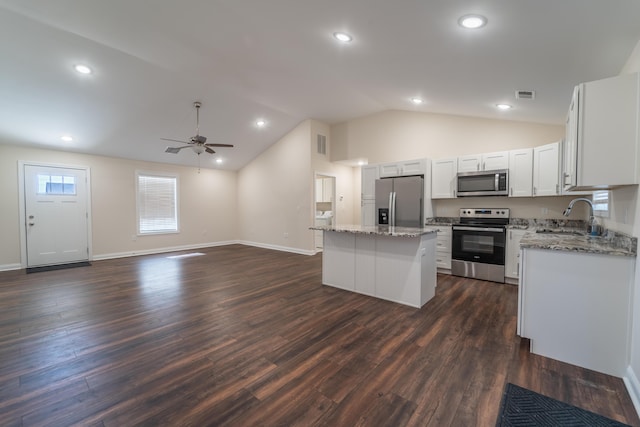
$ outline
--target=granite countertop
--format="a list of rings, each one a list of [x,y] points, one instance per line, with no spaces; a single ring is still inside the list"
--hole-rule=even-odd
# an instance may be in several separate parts
[[[635,257],[637,253],[637,238],[611,230],[606,230],[602,236],[593,237],[586,234],[586,222],[582,220],[558,219],[533,219],[511,218],[506,229],[524,230],[528,231],[523,237],[520,243],[521,247],[550,250]],[[458,222],[458,218],[444,217],[427,218],[425,226],[448,225]]]
[[[635,257],[637,249],[637,239],[623,234],[610,231],[601,236],[589,236],[585,233],[579,234],[566,234],[558,233],[559,230],[553,230],[548,233],[538,233],[535,228],[524,235],[520,243],[521,248],[528,248],[572,252],[599,254],[618,256],[624,256]],[[564,229],[564,233],[571,232],[572,230]],[[579,233],[583,230],[573,230],[575,233]]]
[[[383,236],[404,237],[418,237],[425,234],[435,234],[437,231],[430,229],[406,227],[382,226],[342,225],[334,225],[330,226],[314,226],[309,229],[316,230],[339,232],[358,234],[379,235]]]

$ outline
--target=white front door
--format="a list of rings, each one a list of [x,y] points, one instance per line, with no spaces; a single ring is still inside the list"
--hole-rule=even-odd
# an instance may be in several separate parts
[[[24,164],[24,187],[27,263],[28,267],[59,264],[89,260],[87,171],[83,169],[30,165]]]

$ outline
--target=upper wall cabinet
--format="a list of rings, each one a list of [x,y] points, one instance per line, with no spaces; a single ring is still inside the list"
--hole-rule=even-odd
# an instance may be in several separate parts
[[[424,175],[426,170],[425,159],[419,159],[417,160],[405,161],[401,162],[382,164],[379,165],[379,178],[415,175]]]
[[[634,184],[638,184],[637,156],[639,137],[639,108],[640,94],[639,73],[634,73],[582,84],[575,88],[567,118],[563,173],[563,185],[565,189],[590,189]]]
[[[457,158],[446,158],[444,159],[434,160],[432,163],[432,178],[431,187],[432,191],[431,198],[433,199],[456,198],[455,190],[456,188],[457,167],[458,163]]]
[[[509,168],[509,151],[504,151],[502,152],[489,153],[478,155],[470,155],[458,157],[458,162],[457,166],[458,172],[470,172],[490,170],[507,169]]]
[[[532,197],[533,181],[533,149],[530,148],[514,150],[509,152],[509,197]]]
[[[534,147],[533,152],[534,157],[533,162],[533,196],[553,196],[560,195],[560,182],[559,178],[560,156],[560,142]]]

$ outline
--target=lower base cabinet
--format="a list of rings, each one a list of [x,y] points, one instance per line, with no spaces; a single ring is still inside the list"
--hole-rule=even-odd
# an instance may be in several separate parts
[[[568,363],[614,376],[624,377],[629,363],[632,296],[635,266],[635,258],[630,257],[559,251],[529,248],[523,248],[519,291],[518,334],[530,339],[531,352]]]

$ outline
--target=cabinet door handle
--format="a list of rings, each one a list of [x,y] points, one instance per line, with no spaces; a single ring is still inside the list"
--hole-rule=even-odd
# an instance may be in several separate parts
[[[480,163],[478,163],[477,166],[477,171],[481,170],[480,169]]]
[[[486,170],[486,164],[484,161],[482,164],[482,170]]]
[[[509,195],[512,196],[513,194],[513,189],[511,186],[510,189]]]
[[[533,194],[535,197],[536,193],[536,187],[533,187]]]
[[[559,184],[556,184],[556,194],[559,194]]]

